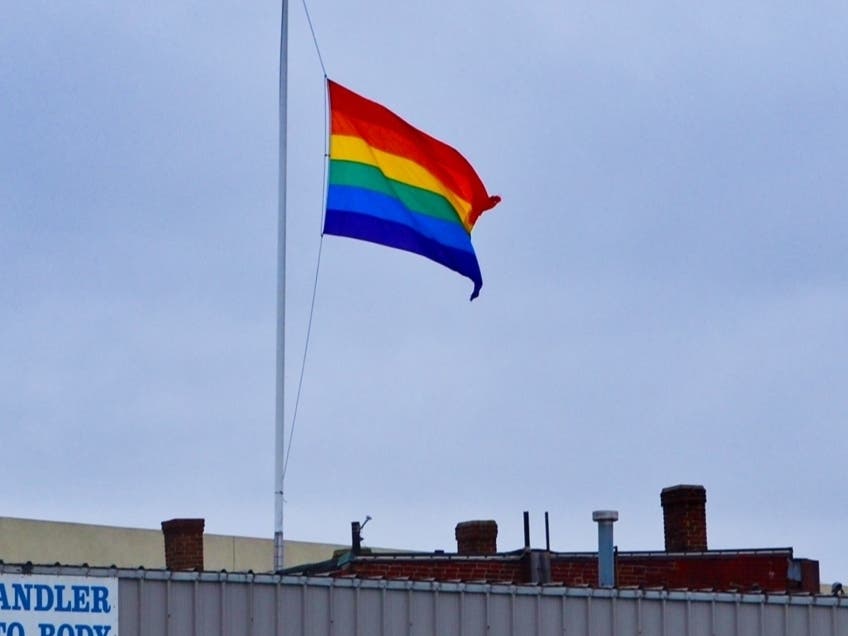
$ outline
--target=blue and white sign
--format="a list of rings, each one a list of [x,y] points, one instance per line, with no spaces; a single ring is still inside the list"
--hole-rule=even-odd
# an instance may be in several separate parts
[[[118,578],[38,575],[18,575],[0,574],[0,636],[118,636]]]

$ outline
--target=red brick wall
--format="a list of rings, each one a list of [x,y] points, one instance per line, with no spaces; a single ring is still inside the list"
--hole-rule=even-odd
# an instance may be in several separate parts
[[[700,551],[707,551],[707,538],[705,505],[706,501],[706,492],[703,486],[697,485],[678,485],[661,490],[661,503],[664,513],[665,550],[671,552]]]
[[[616,561],[617,586],[626,586],[727,590],[781,592],[803,591],[817,593],[819,588],[818,561],[800,560],[803,582],[790,581],[788,575],[791,551],[742,554],[664,555],[619,554]],[[372,577],[474,581],[526,583],[526,563],[521,557],[507,556],[481,559],[434,556],[430,558],[374,557],[359,557],[337,574],[352,574],[363,577]],[[551,553],[551,581],[568,585],[597,585],[597,558],[594,554],[576,555]]]
[[[522,562],[517,559],[454,559],[434,557],[430,559],[377,559],[367,557],[353,561],[342,574],[353,574],[363,577],[381,576],[387,578],[399,578],[472,581],[477,580],[522,582]]]
[[[808,559],[797,559],[796,562],[800,563],[801,569],[802,580],[797,588],[801,591],[816,594],[820,593],[820,584],[819,561]]]
[[[457,552],[461,555],[488,555],[497,553],[497,542],[498,528],[495,520],[475,520],[458,523],[455,529],[455,535],[457,542]]]
[[[805,591],[817,594],[819,586],[818,563],[814,561],[802,561],[802,582],[789,580],[788,575],[791,551],[777,553],[705,555],[644,555],[619,555],[616,562],[616,582],[618,586],[629,586],[727,590],[731,589],[748,590],[759,589],[772,592]],[[594,556],[578,557],[570,556],[553,557],[551,565],[552,580],[568,585],[597,585],[597,563]],[[810,563],[805,570],[803,563]]]
[[[621,559],[619,563],[619,585],[661,586],[673,588],[754,589],[758,588],[767,591],[787,591],[790,587],[788,579],[788,555],[765,554],[761,555],[738,555],[705,557],[633,558]]]
[[[203,536],[205,523],[204,519],[172,519],[161,523],[164,537],[166,568],[170,570],[196,570],[200,571],[204,570]]]
[[[573,585],[577,586],[581,585],[598,586],[598,563],[596,555],[587,555],[583,557],[576,556],[562,557],[551,556],[551,578],[553,582],[562,583],[566,585]]]

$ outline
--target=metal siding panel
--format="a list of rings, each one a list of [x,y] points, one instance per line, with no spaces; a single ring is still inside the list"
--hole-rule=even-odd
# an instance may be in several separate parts
[[[590,633],[597,636],[604,636],[613,634],[613,622],[610,607],[611,607],[609,599],[605,598],[599,598],[597,599],[592,599],[589,615],[590,624]]]
[[[171,582],[167,585],[168,595],[168,634],[176,636],[193,635],[193,616],[195,605],[193,591],[193,584],[189,582]]]
[[[167,593],[165,581],[145,580],[139,589],[140,593],[140,610],[139,615],[140,619],[139,632],[140,636],[162,636],[166,634],[167,626]]]
[[[278,609],[280,623],[283,629],[277,636],[301,636],[306,632],[303,623],[303,613],[302,609],[304,602],[305,588],[299,585],[280,585],[279,600],[280,606]]]
[[[433,606],[434,592],[417,591],[412,593],[411,598],[411,617],[412,623],[410,633],[411,636],[433,636],[438,633],[436,627]]]
[[[495,594],[483,599],[486,603],[485,612],[485,618],[481,627],[488,626],[491,636],[511,636],[512,608],[512,595]],[[478,631],[471,632],[475,634],[481,633]]]
[[[461,597],[459,593],[445,592],[438,592],[434,601],[435,634],[439,636],[460,636],[461,632]]]
[[[772,636],[781,636],[784,632],[784,620],[785,606],[782,604],[769,604],[763,608],[762,618],[763,622],[763,633]]]
[[[560,595],[555,596],[547,593],[540,596],[539,615],[539,634],[562,634],[563,605]]]
[[[228,585],[225,580],[221,580],[216,584],[218,595],[218,614],[216,618],[217,624],[217,628],[216,633],[220,636],[228,636],[227,627],[229,620],[229,613],[230,603],[228,591]]]
[[[736,605],[731,603],[716,604],[715,613],[715,620],[714,633],[718,635],[733,635],[737,634],[736,627],[737,617]]]
[[[304,636],[329,636],[330,594],[330,587],[313,587],[307,589],[306,596],[307,601],[306,608],[306,619]]]
[[[406,591],[396,590],[387,590],[385,594],[384,619],[383,623],[385,636],[391,636],[395,634],[408,634],[408,597]]]
[[[812,629],[811,636],[832,636],[833,632],[832,625],[833,623],[831,613],[831,609],[827,607],[815,607],[812,609],[811,624]]]
[[[837,616],[835,623],[836,627],[835,631],[838,636],[848,636],[848,604],[842,604],[846,600],[842,598],[836,612]]]
[[[222,629],[220,619],[222,613],[221,600],[222,595],[219,583],[205,582],[203,583],[197,583],[197,592],[195,596],[197,600],[196,617],[196,632],[198,636],[212,636],[221,634]]]
[[[382,592],[378,589],[363,589],[359,590],[358,612],[358,634],[370,636],[378,636],[382,634]]]
[[[334,587],[332,593],[332,604],[333,610],[332,623],[330,626],[330,632],[335,636],[353,636],[356,617],[356,601],[355,590],[351,588]]]
[[[248,586],[243,584],[233,584],[227,583],[224,592],[224,618],[223,622],[224,628],[223,636],[245,636],[246,632],[246,621],[248,605]]]
[[[848,636],[848,604],[826,597],[791,597],[668,592],[619,591],[466,585],[311,579],[277,579],[244,575],[222,575],[132,571],[119,579],[120,636],[301,636],[535,636],[685,636],[757,636]]]
[[[835,608],[836,617],[835,622],[835,634],[838,636],[848,636],[848,604],[842,604],[846,600],[842,598],[839,606]]]
[[[686,602],[668,602],[667,600],[663,602],[664,632],[664,636],[683,636],[686,632]]]
[[[754,636],[761,634],[759,604],[741,603],[737,606],[738,610],[738,624],[739,634]]]
[[[790,606],[788,612],[788,636],[803,636],[809,633],[807,629],[807,606]]]
[[[648,600],[642,599],[640,603],[641,611],[641,623],[644,634],[662,634],[664,614],[663,602],[659,600]]]
[[[539,634],[537,619],[537,601],[538,597],[536,595],[528,596],[513,596],[513,611],[511,636],[530,636]]]
[[[638,616],[637,612],[639,608],[635,599],[618,599],[613,601],[615,609],[614,614],[614,634],[637,634]]]
[[[120,636],[138,636],[138,622],[137,618],[139,610],[138,597],[138,589],[139,581],[132,579],[120,579],[118,588],[119,592],[118,606],[119,610],[119,630]]]
[[[276,597],[276,591],[279,587],[275,585],[255,585],[253,592],[253,634],[261,636],[272,635],[276,634],[276,627],[275,623],[276,615],[275,609]]]
[[[487,632],[486,627],[486,600],[484,595],[479,593],[470,593],[466,591],[462,594],[461,609],[461,636],[486,636]],[[500,596],[501,600],[509,597]]]
[[[589,634],[588,617],[588,611],[590,599],[588,598],[566,596],[565,603],[564,617],[565,621],[564,632],[570,636],[583,636]]]
[[[689,632],[691,636],[713,636],[712,627],[712,604],[708,602],[692,602],[689,611]]]

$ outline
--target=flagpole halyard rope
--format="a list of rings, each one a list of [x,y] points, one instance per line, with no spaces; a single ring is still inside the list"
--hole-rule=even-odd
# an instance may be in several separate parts
[[[324,76],[326,79],[327,75],[325,66],[313,24],[306,0],[302,0],[302,4],[312,38],[318,59],[320,65]]]
[[[292,415],[292,420],[282,468],[282,476],[284,481],[288,466],[301,398],[315,309],[323,245],[323,228],[326,205],[328,160],[329,155],[328,112],[328,103],[329,97],[326,84],[327,76],[305,0],[303,5],[312,34],[317,55],[323,71],[325,88],[324,109],[324,153],[322,181],[322,198],[321,230],[314,276],[312,293],[306,331],[306,335],[298,383]]]
[[[301,367],[296,395],[293,408],[292,421],[289,434],[287,440],[286,452],[282,471],[284,479],[285,478],[290,456],[302,391],[306,365],[310,341],[317,294],[321,260],[324,238],[321,236],[318,249],[309,314],[307,324],[306,336],[301,363]],[[323,180],[326,181],[326,162],[325,160],[324,176]],[[322,196],[322,200],[326,198],[326,184],[324,187],[325,194]]]

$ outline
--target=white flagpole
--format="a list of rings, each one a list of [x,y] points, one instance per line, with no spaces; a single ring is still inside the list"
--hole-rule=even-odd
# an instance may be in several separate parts
[[[285,433],[284,387],[285,383],[285,321],[286,261],[286,184],[287,154],[287,73],[288,51],[288,0],[282,0],[281,18],[279,74],[279,145],[278,168],[278,264],[277,268],[276,379],[275,485],[274,571],[278,571],[284,568],[284,536],[283,532]]]

